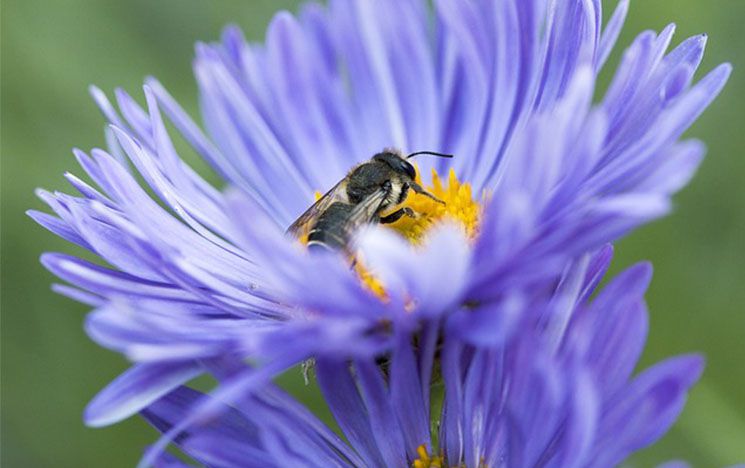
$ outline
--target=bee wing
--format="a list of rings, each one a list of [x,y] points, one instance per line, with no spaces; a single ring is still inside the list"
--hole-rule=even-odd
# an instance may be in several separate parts
[[[344,232],[349,239],[359,227],[363,225],[368,224],[375,219],[381,206],[390,191],[382,187],[377,190],[365,198],[352,209],[344,226]]]
[[[346,187],[345,179],[339,182],[313,204],[295,221],[287,228],[286,233],[298,238],[302,237],[309,230],[310,226],[333,202],[341,200],[346,202],[346,195],[345,191]]]

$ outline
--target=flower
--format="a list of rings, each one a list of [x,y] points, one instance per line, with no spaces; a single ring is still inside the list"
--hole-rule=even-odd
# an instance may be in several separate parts
[[[697,380],[704,366],[700,357],[693,355],[671,358],[630,378],[645,343],[648,316],[642,297],[652,275],[649,264],[639,264],[618,275],[592,302],[588,298],[610,263],[610,247],[569,267],[548,302],[533,304],[535,314],[523,321],[509,340],[495,346],[475,346],[467,343],[449,326],[442,333],[434,322],[414,335],[396,334],[385,366],[371,356],[348,361],[342,357],[326,356],[318,358],[315,368],[323,394],[344,435],[343,440],[294,399],[273,386],[266,387],[179,434],[174,442],[186,453],[207,466],[402,466],[425,467],[616,466],[634,451],[648,445],[665,433],[681,410],[689,387]],[[143,417],[159,430],[167,433],[195,409],[204,395],[183,385],[143,410]],[[229,377],[241,363],[222,362],[211,369],[219,377]],[[430,387],[431,380],[441,380],[441,385]]]
[[[582,283],[583,262],[607,243],[670,210],[670,197],[689,180],[705,151],[698,141],[678,141],[681,135],[716,96],[729,76],[730,65],[720,65],[694,85],[691,81],[703,55],[705,36],[690,37],[666,55],[674,28],[640,34],[626,52],[608,90],[596,105],[592,104],[596,77],[611,51],[626,14],[627,2],[622,0],[604,29],[599,0],[529,0],[437,1],[432,12],[424,1],[331,2],[328,8],[310,2],[298,18],[280,12],[269,27],[266,45],[248,45],[236,27],[228,27],[220,44],[198,44],[195,66],[206,135],[155,79],[146,80],[146,110],[121,89],[116,92],[118,112],[98,88],[91,92],[110,124],[106,132],[108,149],[74,153],[97,188],[67,173],[79,196],[39,191],[56,216],[33,211],[31,216],[56,234],[95,253],[108,267],[63,254],[44,254],[41,262],[72,286],[56,286],[57,291],[94,306],[85,329],[101,345],[121,352],[135,364],[93,399],[84,418],[92,426],[108,425],[141,411],[166,421],[167,433],[144,460],[152,461],[164,444],[212,417],[231,428],[220,409],[237,401],[255,403],[275,374],[315,358],[321,379],[343,375],[347,367],[327,367],[330,358],[353,360],[359,380],[380,356],[391,355],[391,380],[400,362],[395,351],[405,352],[409,370],[424,348],[410,348],[410,340],[446,341],[439,361],[446,381],[445,459],[480,464],[480,447],[473,431],[447,432],[476,407],[458,400],[467,383],[448,365],[493,370],[492,354],[499,349],[528,365],[523,375],[532,387],[535,372],[572,371],[553,389],[567,397],[589,385],[584,373],[594,357],[580,345],[589,338],[563,339],[573,317],[577,295],[561,289]],[[390,145],[406,151],[435,150],[456,154],[454,160],[419,159],[418,177],[448,202],[444,208],[411,196],[408,202],[420,215],[415,219],[361,233],[355,242],[356,266],[352,270],[343,254],[310,255],[299,241],[287,237],[283,231],[322,193],[341,179],[349,168]],[[169,135],[163,113],[186,141],[226,180],[226,190],[216,190],[183,161]],[[221,374],[226,361],[234,364],[211,396],[192,408],[193,394],[181,386],[200,373]],[[666,389],[680,400],[701,366],[692,358],[668,367],[681,372]],[[407,461],[434,464],[438,453],[419,454],[412,441],[423,429],[420,413],[417,427],[405,426]],[[371,424],[384,424],[385,404],[366,401]],[[596,390],[597,406],[612,397],[604,383]],[[565,355],[552,348],[566,341],[576,347]],[[550,349],[520,352],[535,341]],[[477,364],[457,361],[464,349]],[[453,456],[453,443],[470,452]],[[367,384],[381,386],[380,374]],[[520,418],[535,417],[519,407]]]

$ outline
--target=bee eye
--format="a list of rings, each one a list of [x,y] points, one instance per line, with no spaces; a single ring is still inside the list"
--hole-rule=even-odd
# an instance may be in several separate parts
[[[404,173],[413,180],[416,176],[416,170],[408,161],[393,153],[387,152],[383,152],[375,155],[372,159],[376,161],[384,162],[395,171]]]
[[[405,161],[404,160],[402,165],[404,172],[412,179],[416,179],[416,172],[414,167],[409,163]]]

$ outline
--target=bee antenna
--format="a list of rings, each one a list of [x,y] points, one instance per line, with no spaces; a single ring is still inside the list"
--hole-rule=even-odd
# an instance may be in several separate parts
[[[453,158],[454,156],[455,155],[429,151],[418,151],[420,152],[416,152],[409,154],[405,159],[409,159],[415,156],[423,154],[431,155],[439,157],[448,158]]]

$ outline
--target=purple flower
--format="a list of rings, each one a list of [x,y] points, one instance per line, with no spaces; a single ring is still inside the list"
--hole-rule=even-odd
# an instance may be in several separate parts
[[[118,112],[98,88],[91,92],[109,122],[106,150],[74,153],[97,188],[68,173],[79,196],[39,191],[56,216],[33,211],[31,216],[54,233],[99,255],[106,267],[63,254],[44,254],[42,263],[72,286],[55,286],[59,292],[94,306],[85,328],[101,346],[120,351],[135,364],[93,399],[85,414],[88,425],[107,425],[139,412],[167,434],[144,461],[150,462],[171,439],[208,465],[274,464],[323,459],[323,464],[398,465],[416,462],[500,466],[588,464],[577,460],[615,462],[659,437],[671,424],[702,366],[699,357],[676,358],[628,381],[644,340],[645,316],[641,297],[650,273],[644,266],[629,270],[589,305],[587,299],[610,258],[606,243],[669,211],[671,195],[688,182],[704,152],[702,143],[678,139],[719,92],[729,75],[730,65],[719,66],[694,85],[691,81],[703,55],[705,36],[691,37],[666,54],[674,28],[641,34],[627,50],[608,90],[593,106],[594,83],[618,36],[628,5],[622,0],[604,29],[599,0],[529,0],[437,1],[432,12],[422,0],[365,2],[332,1],[328,8],[308,3],[297,19],[280,12],[269,27],[266,45],[247,45],[236,28],[228,28],[220,44],[197,46],[196,69],[205,134],[155,79],[146,81],[144,110],[125,91],[116,91]],[[356,164],[391,145],[405,151],[434,150],[456,154],[454,160],[419,160],[418,177],[446,206],[412,195],[406,203],[418,217],[359,233],[355,241],[355,268],[342,254],[313,255],[283,232],[300,214]],[[311,415],[267,383],[280,372],[311,359],[327,399],[352,448],[343,443]],[[185,139],[227,182],[224,191],[212,187],[182,160],[171,141],[163,114]],[[222,382],[208,399],[182,385],[206,371]],[[445,384],[441,416],[429,403],[434,368]],[[440,430],[430,431],[430,420],[442,416]]]
[[[323,394],[348,443],[343,441],[311,413],[276,387],[268,386],[223,408],[215,417],[194,423],[174,440],[185,453],[208,466],[467,466],[479,467],[566,466],[615,466],[636,450],[648,445],[665,433],[682,409],[688,388],[698,379],[704,364],[696,355],[671,358],[631,378],[646,339],[647,313],[642,297],[652,275],[649,264],[636,265],[619,275],[592,301],[587,300],[610,262],[610,247],[569,266],[548,301],[536,301],[509,340],[489,346],[477,346],[464,341],[457,328],[433,321],[412,332],[395,331],[384,364],[379,357],[321,356],[314,368]],[[169,432],[200,406],[202,394],[183,385],[147,408],[141,414],[160,431]],[[220,379],[228,380],[243,367],[239,361],[214,363],[209,369]],[[502,312],[505,306],[494,306],[492,312]]]

